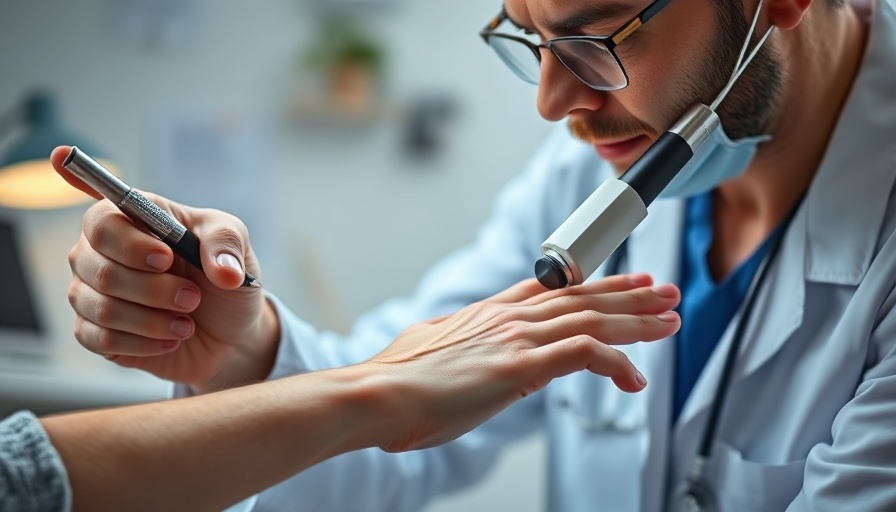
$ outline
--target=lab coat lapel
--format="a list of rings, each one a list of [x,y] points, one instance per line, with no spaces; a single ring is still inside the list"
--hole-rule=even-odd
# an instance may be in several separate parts
[[[763,285],[757,292],[758,296],[745,331],[732,385],[755,371],[781,348],[802,322],[805,296],[805,273],[806,215],[802,208],[795,216],[788,229]],[[709,407],[717,391],[724,361],[733,342],[733,332],[743,313],[741,309],[729,324],[696,383],[678,419],[677,431],[685,429],[695,416]]]

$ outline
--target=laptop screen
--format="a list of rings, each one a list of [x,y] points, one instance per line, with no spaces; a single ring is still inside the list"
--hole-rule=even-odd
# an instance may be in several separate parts
[[[40,344],[42,328],[29,280],[20,251],[20,247],[13,224],[7,220],[0,218],[0,349],[10,343],[16,344],[27,343],[31,340],[36,344]]]

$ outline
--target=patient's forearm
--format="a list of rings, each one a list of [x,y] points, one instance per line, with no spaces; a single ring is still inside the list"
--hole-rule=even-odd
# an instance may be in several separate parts
[[[322,460],[347,451],[376,444],[376,429],[382,422],[372,391],[381,387],[363,365],[299,376],[199,397],[113,409],[93,411],[43,418],[42,422],[65,464],[72,487],[75,510],[219,510]]]

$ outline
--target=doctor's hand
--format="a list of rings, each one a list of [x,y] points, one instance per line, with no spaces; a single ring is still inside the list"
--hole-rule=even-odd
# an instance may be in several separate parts
[[[81,236],[68,255],[73,277],[69,289],[69,300],[76,314],[74,336],[86,348],[126,367],[139,368],[165,379],[186,383],[200,393],[265,379],[272,367],[279,338],[279,325],[276,315],[260,289],[240,287],[246,271],[263,282],[258,262],[252,250],[245,225],[236,217],[217,210],[190,208],[149,193],[144,195],[172,214],[201,240],[201,271],[175,256],[168,246],[136,225],[108,200],[100,200],[89,208],[83,218]],[[51,160],[58,173],[72,185],[98,199],[102,198],[61,165],[71,148],[63,146],[52,151]]]
[[[385,349],[358,367],[373,369],[387,385],[370,388],[375,403],[384,403],[390,423],[385,435],[373,443],[387,451],[401,451],[435,446],[460,436],[517,400],[541,389],[555,378],[582,370],[609,377],[623,391],[636,392],[645,388],[646,381],[624,354],[610,346],[665,338],[675,333],[681,324],[677,313],[671,311],[681,299],[678,289],[671,283],[653,288],[647,275],[621,275],[563,290],[547,291],[534,279],[525,281],[486,301],[469,306],[452,315],[412,326],[403,332]]]

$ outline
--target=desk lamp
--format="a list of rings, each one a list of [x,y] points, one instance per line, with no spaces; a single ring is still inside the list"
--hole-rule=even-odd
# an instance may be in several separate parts
[[[33,91],[26,96],[25,100],[6,116],[0,117],[0,140],[18,129],[23,129],[21,136],[9,144],[0,155],[0,207],[20,209],[48,209],[72,206],[91,200],[89,196],[73,188],[57,175],[50,163],[49,154],[58,145],[75,145],[96,152],[94,147],[60,125],[56,99],[47,91]],[[107,168],[114,169],[104,162]]]

